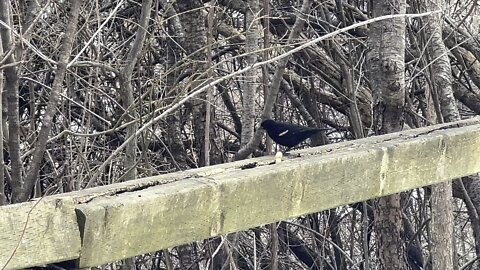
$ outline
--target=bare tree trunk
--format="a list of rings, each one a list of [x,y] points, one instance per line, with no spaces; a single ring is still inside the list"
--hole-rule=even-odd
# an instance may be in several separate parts
[[[19,104],[18,100],[19,96],[18,90],[19,86],[19,75],[22,65],[14,65],[15,61],[23,57],[23,42],[18,42],[15,44],[12,36],[12,32],[0,24],[0,34],[4,51],[9,54],[4,64],[13,64],[5,68],[5,83],[7,106],[6,115],[8,115],[8,130],[4,129],[6,136],[7,144],[11,165],[11,179],[15,179],[11,181],[12,193],[12,198],[16,198],[22,191],[25,187],[23,168],[20,158],[20,131]],[[31,28],[32,24],[41,16],[38,13],[38,1],[29,3],[28,7],[23,4],[20,9],[21,17],[25,18],[22,27],[23,29],[22,36],[24,40],[29,40],[32,33]],[[10,25],[12,29],[16,29],[10,21],[11,18],[9,1],[0,1],[0,19]]]
[[[19,84],[17,70],[15,54],[10,51],[10,55],[6,59],[5,64],[9,65],[4,70],[5,78],[5,82],[4,86],[6,91],[7,106],[8,114],[8,134],[9,134],[7,142],[11,168],[11,176],[12,200],[15,202],[19,202],[25,189],[23,175],[23,169],[20,157],[20,130],[19,109],[18,92]],[[0,24],[1,40],[4,51],[7,52],[14,49],[14,42],[11,31],[4,26]],[[9,0],[0,0],[0,20],[7,23],[13,28],[14,28],[11,22],[10,13],[11,9]]]
[[[126,65],[122,69],[119,74],[120,88],[120,92],[122,95],[122,104],[125,110],[125,120],[130,123],[127,127],[127,138],[134,136],[138,128],[136,120],[138,117],[135,104],[135,98],[133,94],[134,90],[131,81],[135,66],[141,54],[147,31],[151,12],[152,0],[146,0],[142,2],[142,9],[140,17],[140,21],[136,31],[135,39],[125,61]],[[126,147],[125,166],[126,171],[124,176],[124,180],[134,180],[137,176],[137,157],[137,138],[134,138],[129,141]],[[130,257],[132,258],[125,259],[121,269],[136,269],[135,262],[135,257]]]
[[[72,49],[77,27],[78,18],[83,1],[79,0],[80,1],[71,1],[70,6],[69,18],[60,52],[56,73],[52,88],[49,96],[48,103],[45,114],[42,121],[42,126],[35,144],[33,156],[30,167],[25,178],[24,186],[13,200],[15,202],[22,202],[28,200],[34,186],[37,180],[40,168],[45,151],[48,138],[53,125],[53,118],[56,113],[61,90],[63,89],[63,83],[65,76],[68,62]],[[11,110],[18,112],[18,95],[15,103],[17,104],[17,108]],[[11,131],[9,136],[12,136]],[[13,101],[10,99],[9,103]]]
[[[258,81],[257,69],[251,69],[245,73],[245,81],[244,88],[242,92],[243,101],[242,122],[241,145],[244,146],[253,138],[255,123],[255,100]],[[259,0],[248,0],[245,16],[246,40],[246,51],[247,55],[245,58],[246,65],[251,66],[257,62],[258,44],[259,37],[258,28],[259,21],[257,17],[259,8]]]
[[[198,0],[190,1],[184,0],[180,0],[176,2],[179,10],[181,20],[186,34],[189,38],[184,40],[183,46],[189,56],[189,67],[194,75],[189,88],[194,89],[203,83],[206,77],[205,70],[206,55],[207,37],[206,32],[204,6],[202,1]],[[206,94],[202,92],[192,103],[193,128],[194,134],[194,146],[197,150],[198,164],[199,167],[205,166],[205,145],[204,140],[206,117]]]
[[[26,189],[25,186],[22,163],[20,159],[20,140],[19,97],[19,79],[18,75],[22,66],[14,64],[17,59],[21,59],[23,55],[23,46],[19,46],[24,42],[18,42],[15,44],[12,36],[12,32],[3,25],[0,25],[0,35],[4,51],[8,53],[5,63],[12,65],[5,68],[5,88],[7,104],[5,112],[8,117],[8,127],[4,130],[6,137],[8,151],[11,164],[11,177],[12,198],[16,198]],[[22,35],[24,40],[28,40],[32,33],[30,26],[41,16],[38,13],[38,2],[31,2],[28,6],[22,5],[20,11],[21,16],[25,18]],[[11,22],[10,5],[10,1],[2,1],[0,3],[0,20],[7,23],[12,29],[16,29]],[[3,87],[0,89],[3,91]],[[2,118],[2,124],[4,123]]]
[[[368,39],[368,43],[370,51],[367,57],[371,87],[374,91],[374,127],[376,134],[384,134],[402,130],[404,118],[405,82],[405,64],[404,60],[405,42],[405,21],[403,17],[397,19],[385,20],[371,24]],[[398,269],[407,270],[404,242],[402,238],[402,215],[400,201],[400,194],[395,194],[378,199],[375,210],[375,227],[380,269]],[[405,14],[406,6],[405,0],[389,0],[387,1],[373,1],[373,17],[390,14]]]
[[[0,151],[2,151],[0,155],[0,206],[5,205],[7,202],[7,198],[5,194],[5,181],[4,172],[5,168],[3,150],[4,152],[4,147],[3,140],[4,142],[3,123],[3,102],[1,102],[3,99],[4,86],[3,82],[4,78],[3,73],[0,69]],[[3,55],[3,47],[1,41],[0,44],[0,55]]]
[[[210,133],[212,121],[212,108],[211,103],[213,100],[212,93],[215,87],[210,87],[206,92],[207,99],[206,100],[206,117],[204,135],[205,153],[204,151],[205,166],[210,166],[210,158],[211,144]],[[207,26],[208,26],[207,37],[207,65],[206,67],[208,71],[207,78],[213,78],[212,48],[214,45],[214,37],[213,37],[215,6],[211,6],[208,11]]]
[[[428,51],[430,56],[431,66],[432,90],[439,98],[440,102],[441,114],[446,122],[460,120],[458,110],[454,99],[452,87],[452,75],[448,52],[442,38],[442,24],[443,20],[441,14],[435,14],[426,18],[427,28]],[[432,210],[432,242],[431,249],[432,265],[433,269],[453,269],[453,212],[452,189],[451,181],[446,181],[432,186],[431,204]],[[426,1],[427,10],[434,10],[445,7],[443,0],[436,0],[434,1]]]
[[[172,68],[178,63],[181,49],[176,44],[178,43],[183,44],[185,37],[185,33],[179,17],[172,3],[168,3],[167,0],[161,0],[163,9],[166,10],[166,15],[172,20],[169,20],[168,34],[176,38],[167,40],[166,57],[166,70],[173,70],[167,74],[165,79],[166,83],[165,92],[170,94],[166,98],[175,98],[179,93],[179,91],[175,89],[175,82],[180,74],[180,70]],[[187,154],[183,145],[181,135],[181,129],[182,113],[177,111],[166,117],[166,138],[167,146],[172,155],[171,159],[178,169],[184,169],[188,168],[187,163]]]
[[[269,51],[266,49],[270,48],[270,41],[271,37],[269,28],[270,6],[270,0],[263,0],[262,17],[263,15],[263,49],[264,47],[263,58],[264,60],[269,58]],[[269,69],[267,65],[263,65],[262,68],[262,84],[264,97],[269,96]],[[266,153],[269,154],[272,152],[273,143],[272,139],[267,136],[266,141]]]
[[[205,23],[204,6],[202,1],[198,0],[177,0],[178,11],[185,33],[189,38],[184,39],[183,47],[188,55],[189,67],[195,75],[190,85],[192,90],[202,83],[206,77],[204,73],[205,69],[207,39]],[[206,153],[204,136],[206,131],[206,102],[205,104],[206,94],[202,93],[192,103],[192,110],[194,138],[194,147],[197,149],[198,167],[205,166],[205,151]],[[195,255],[194,244],[185,244],[177,248],[179,255],[180,264],[189,269],[199,269],[199,265],[195,259]]]
[[[120,92],[122,95],[122,104],[125,110],[126,117],[125,118],[126,122],[131,122],[127,127],[127,138],[134,136],[137,130],[137,124],[136,120],[138,116],[134,102],[135,99],[133,94],[134,90],[132,86],[132,75],[137,61],[141,54],[146,35],[151,12],[152,0],[147,0],[142,2],[142,8],[139,25],[137,28],[136,36],[125,62],[126,64],[120,72],[119,81],[120,79]],[[125,166],[126,171],[125,176],[125,180],[131,180],[136,178],[137,174],[136,166],[137,146],[137,138],[131,139],[126,147]]]

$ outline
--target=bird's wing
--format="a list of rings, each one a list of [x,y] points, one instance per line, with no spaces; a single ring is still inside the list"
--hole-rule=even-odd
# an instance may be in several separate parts
[[[278,123],[274,129],[272,131],[274,134],[280,138],[282,138],[294,136],[310,131],[320,131],[324,129],[307,127],[295,125],[288,124]]]

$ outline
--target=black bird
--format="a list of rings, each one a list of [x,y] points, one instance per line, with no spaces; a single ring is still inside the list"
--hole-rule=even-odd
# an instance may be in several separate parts
[[[287,123],[279,122],[269,119],[262,121],[261,126],[267,132],[270,137],[274,141],[278,144],[288,147],[289,149],[297,145],[308,138],[321,131],[329,129],[323,128],[316,128],[308,127]]]

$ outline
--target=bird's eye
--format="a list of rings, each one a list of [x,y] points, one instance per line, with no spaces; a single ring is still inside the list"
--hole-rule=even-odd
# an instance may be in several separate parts
[[[286,130],[280,133],[279,134],[278,136],[283,136],[289,132],[289,130]]]

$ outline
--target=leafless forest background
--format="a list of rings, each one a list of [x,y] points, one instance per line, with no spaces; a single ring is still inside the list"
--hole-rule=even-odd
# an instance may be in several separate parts
[[[25,201],[32,198],[220,163],[271,153],[275,145],[257,130],[262,117],[306,125],[332,128],[302,146],[326,144],[472,117],[480,112],[480,12],[477,1],[411,0],[407,1],[315,0],[201,0],[35,1],[0,0],[0,86],[2,97],[0,184],[0,205]],[[136,257],[108,265],[106,269],[478,269],[480,252],[480,181],[476,175],[434,187],[422,188],[374,201],[356,204]],[[384,15],[425,13],[440,10],[444,11],[420,17],[397,17],[361,25],[320,40],[334,31]],[[290,51],[315,39],[319,41],[294,52]]]

